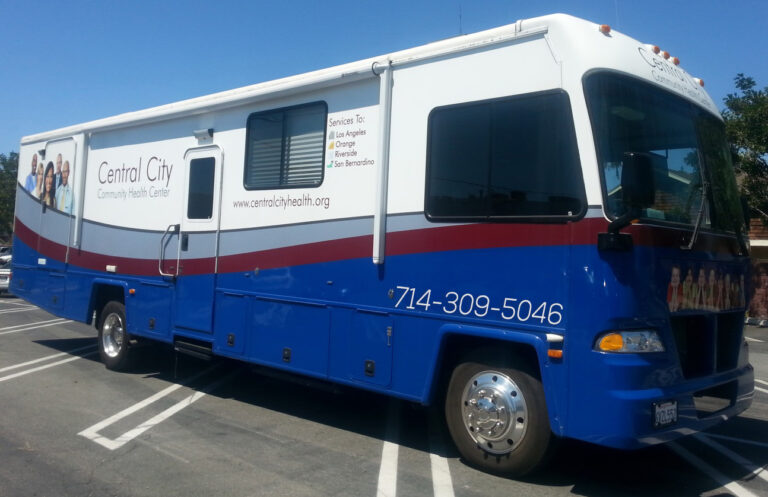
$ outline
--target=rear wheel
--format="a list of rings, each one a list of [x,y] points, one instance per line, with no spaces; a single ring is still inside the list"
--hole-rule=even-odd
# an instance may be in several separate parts
[[[452,437],[460,453],[468,463],[484,470],[506,476],[519,477],[531,472],[543,463],[554,438],[550,429],[543,389],[540,381],[528,371],[471,361],[467,361],[458,365],[453,372],[447,390],[445,404],[446,421]]]
[[[100,314],[98,330],[98,339],[100,356],[102,361],[108,369],[117,370],[121,370],[127,367],[129,360],[130,339],[126,330],[125,307],[121,302],[115,301],[111,301],[105,305]]]

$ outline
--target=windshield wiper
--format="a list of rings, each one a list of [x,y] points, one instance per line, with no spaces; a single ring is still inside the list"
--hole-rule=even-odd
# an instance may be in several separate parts
[[[680,246],[682,250],[691,250],[697,241],[698,235],[702,222],[707,200],[710,198],[711,193],[710,184],[706,177],[706,173],[703,169],[702,165],[700,170],[702,178],[702,199],[693,233],[687,245]],[[738,219],[733,219],[732,226],[740,248],[742,255],[749,255],[749,249],[744,238]]]
[[[693,233],[687,246],[685,245],[681,246],[681,249],[686,250],[692,250],[693,247],[697,239],[699,230],[702,222],[707,200],[709,199],[710,186],[703,168],[703,163],[700,158],[699,162],[700,166],[700,173],[702,180],[702,198]]]
[[[741,255],[748,256],[749,254],[749,248],[746,241],[745,242],[744,234],[742,231],[742,224],[740,223],[738,218],[733,218],[733,226],[739,246],[741,250]]]
[[[703,186],[704,191],[702,201],[702,207],[699,212],[693,234],[688,246],[682,246],[681,248],[685,250],[691,250],[696,241],[704,210],[705,202],[707,198],[706,192],[709,191],[709,183],[704,181]],[[745,240],[741,225],[739,222],[738,218],[733,218],[731,224],[738,242],[741,253],[740,255],[749,255],[749,249]]]

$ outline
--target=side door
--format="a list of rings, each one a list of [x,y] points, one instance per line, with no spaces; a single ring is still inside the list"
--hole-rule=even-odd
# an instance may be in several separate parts
[[[49,308],[59,309],[63,308],[65,292],[65,270],[68,260],[68,250],[70,243],[70,235],[74,218],[74,183],[77,147],[73,137],[49,142],[46,145],[43,163],[38,165],[43,167],[43,178],[40,195],[41,209],[41,218],[37,249],[39,254],[38,265],[41,270],[37,288],[44,292],[41,302]]]
[[[187,150],[185,157],[184,206],[178,236],[179,245],[175,284],[176,288],[176,300],[174,308],[174,327],[206,333],[212,333],[213,302],[217,268],[220,216],[220,192],[223,152],[217,145]]]

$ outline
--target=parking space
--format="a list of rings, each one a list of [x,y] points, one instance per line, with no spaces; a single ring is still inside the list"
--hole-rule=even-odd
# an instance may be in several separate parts
[[[290,495],[449,496],[524,495],[669,495],[768,495],[768,398],[768,332],[764,329],[748,327],[751,358],[758,380],[752,409],[710,432],[659,447],[633,452],[616,451],[578,442],[564,442],[546,470],[519,482],[481,473],[463,463],[451,445],[436,411],[374,394],[328,385],[309,385],[301,378],[277,377],[236,362],[216,361],[209,363],[176,356],[165,347],[146,346],[129,372],[117,373],[105,369],[98,359],[93,327],[59,319],[12,297],[2,296],[0,304],[0,497],[28,495],[78,496],[83,495]]]

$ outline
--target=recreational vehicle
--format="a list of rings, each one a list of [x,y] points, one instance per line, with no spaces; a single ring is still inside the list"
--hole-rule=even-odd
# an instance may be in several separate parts
[[[556,439],[566,437],[618,448],[639,448],[703,430],[745,410],[753,399],[753,374],[743,333],[748,253],[740,204],[722,121],[701,80],[689,75],[672,54],[601,25],[564,15],[550,15],[327,69],[28,136],[21,140],[11,291],[55,315],[95,325],[102,360],[110,370],[126,368],[140,341],[153,340],[201,357],[221,356],[442,408],[454,443],[466,461],[488,471],[517,476],[538,468]]]

